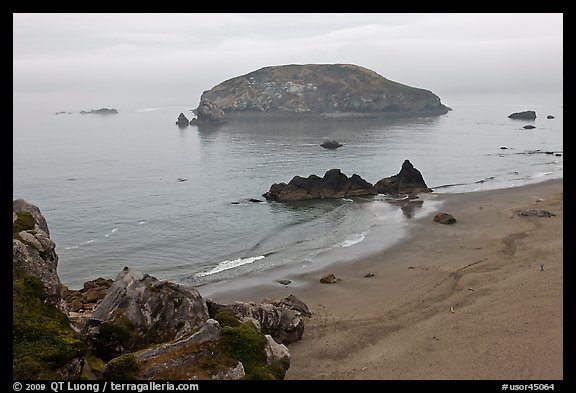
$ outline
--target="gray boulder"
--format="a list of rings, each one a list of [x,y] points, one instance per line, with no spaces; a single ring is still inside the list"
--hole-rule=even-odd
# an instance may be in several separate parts
[[[194,288],[165,281],[160,281],[154,277],[125,267],[118,275],[99,306],[94,310],[91,319],[87,321],[82,333],[86,340],[103,359],[109,359],[153,344],[176,340],[190,333],[204,324],[209,317],[206,302]]]
[[[241,302],[235,302],[231,304],[219,304],[210,300],[207,300],[211,315],[214,315],[222,309],[226,309],[236,316],[240,321],[254,321],[254,324],[262,333],[270,335],[277,343],[286,345],[301,339],[304,329],[303,314],[297,310],[298,306],[293,308],[285,303],[279,301],[273,302],[269,300],[260,304]]]

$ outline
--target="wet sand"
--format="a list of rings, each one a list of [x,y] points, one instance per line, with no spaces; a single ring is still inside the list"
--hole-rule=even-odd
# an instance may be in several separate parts
[[[296,277],[307,284],[302,286],[262,285],[242,290],[217,293],[209,297],[219,302],[246,301],[260,302],[265,298],[277,299],[292,294],[307,303],[313,317],[306,318],[303,339],[289,345],[291,365],[286,374],[287,380],[347,379],[400,380],[559,380],[563,377],[563,180],[559,179],[515,188],[456,194],[439,194],[437,199],[445,201],[442,210],[456,217],[456,224],[446,225],[433,222],[433,215],[416,219],[414,228],[406,239],[375,255]],[[519,210],[544,209],[556,215],[552,217],[518,216]],[[318,279],[330,272],[343,281],[332,284],[321,284]]]

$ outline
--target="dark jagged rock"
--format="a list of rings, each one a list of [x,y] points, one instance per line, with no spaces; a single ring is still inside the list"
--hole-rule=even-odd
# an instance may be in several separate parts
[[[118,114],[118,112],[116,109],[110,108],[103,108],[94,110],[86,111],[80,111],[81,114],[96,114],[105,115],[114,114]]]
[[[333,141],[328,140],[326,141],[324,141],[320,146],[326,149],[336,149],[343,146],[343,145],[336,141],[332,140]]]
[[[383,194],[413,194],[427,192],[433,192],[426,184],[419,170],[418,170],[411,164],[409,160],[405,160],[403,164],[400,172],[396,175],[379,180],[375,185],[377,192]]]
[[[438,213],[434,216],[433,221],[436,222],[447,225],[450,224],[456,223],[456,219],[451,215],[447,213],[443,212],[439,212],[441,213]]]
[[[273,184],[268,192],[262,195],[267,199],[280,202],[304,200],[317,199],[332,199],[348,197],[367,196],[376,195],[377,192],[373,185],[363,179],[359,175],[354,174],[349,178],[338,169],[331,169],[325,173],[324,178],[314,175],[310,175],[307,179],[296,175],[288,184],[282,183],[277,183]]]
[[[524,111],[520,112],[516,112],[509,115],[508,118],[513,119],[528,120],[532,120],[536,119],[536,112],[534,111]]]
[[[218,105],[211,101],[206,99],[202,98],[198,107],[194,111],[197,117],[198,118],[192,119],[191,124],[203,124],[201,123],[216,124],[223,123],[225,120],[225,113]]]
[[[267,67],[225,81],[204,92],[201,97],[201,101],[209,101],[222,109],[226,114],[291,115],[311,115],[320,116],[350,114],[375,114],[384,115],[396,113],[414,113],[439,115],[446,113],[451,109],[442,104],[439,97],[427,90],[412,87],[389,80],[371,70],[353,64],[315,64],[297,65],[293,64]]]
[[[126,267],[118,275],[102,301],[84,327],[82,334],[87,341],[102,358],[109,359],[139,349],[146,344],[161,343],[179,338],[202,326],[209,317],[206,302],[194,288],[160,280]]]
[[[180,127],[187,127],[190,123],[190,122],[186,116],[182,113],[181,112],[176,122],[174,123]]]
[[[320,280],[321,283],[327,284],[336,283],[342,281],[342,280],[338,278],[333,274],[330,274],[323,276]]]

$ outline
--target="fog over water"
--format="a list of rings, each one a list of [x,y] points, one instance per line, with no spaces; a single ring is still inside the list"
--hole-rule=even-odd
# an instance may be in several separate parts
[[[15,104],[27,103],[53,111],[112,107],[126,109],[157,106],[184,105],[196,107],[202,92],[225,80],[269,65],[320,63],[352,63],[368,68],[391,80],[432,91],[443,99],[453,95],[472,94],[561,92],[563,81],[563,13],[459,13],[437,14],[333,13],[241,14],[237,13],[159,14],[72,14],[13,14],[13,84]]]

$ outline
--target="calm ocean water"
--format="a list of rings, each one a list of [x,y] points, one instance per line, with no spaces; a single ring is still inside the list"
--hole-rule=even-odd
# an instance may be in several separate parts
[[[13,133],[13,198],[23,198],[39,206],[46,219],[59,256],[58,272],[63,284],[79,289],[85,281],[99,277],[114,278],[126,265],[162,279],[197,285],[213,282],[224,283],[278,266],[311,269],[369,254],[390,245],[405,235],[414,217],[436,211],[441,206],[431,195],[412,210],[381,195],[375,197],[287,204],[249,201],[250,197],[265,201],[261,195],[275,182],[287,182],[294,176],[323,175],[328,169],[337,168],[350,177],[355,172],[371,183],[398,173],[405,158],[410,160],[436,194],[510,187],[563,176],[563,96],[523,97],[442,98],[454,110],[443,116],[384,120],[344,120],[236,121],[217,127],[188,127],[180,130],[174,123],[181,111],[191,118],[190,107],[118,108],[118,115],[57,114],[15,103]],[[534,109],[539,117],[533,122],[507,119],[511,112]],[[337,150],[325,150],[318,145],[326,139],[336,139],[345,145]],[[522,129],[525,124],[534,124],[536,129]]]

